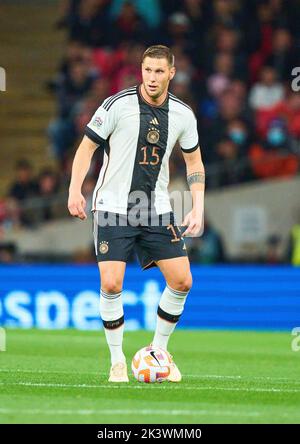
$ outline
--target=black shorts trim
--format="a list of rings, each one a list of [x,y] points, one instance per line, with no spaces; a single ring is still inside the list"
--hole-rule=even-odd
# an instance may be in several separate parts
[[[152,260],[148,263],[148,264],[142,267],[142,270],[145,270],[150,268],[153,267],[157,266],[156,261]]]

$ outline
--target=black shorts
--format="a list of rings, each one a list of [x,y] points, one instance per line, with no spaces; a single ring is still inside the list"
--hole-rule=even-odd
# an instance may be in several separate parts
[[[94,235],[95,249],[98,262],[107,261],[120,261],[127,262],[134,249],[136,252],[140,263],[143,270],[156,266],[156,261],[166,259],[187,256],[186,246],[180,229],[177,225],[175,221],[173,212],[160,215],[156,225],[146,220],[136,226],[129,225],[127,216],[119,214],[101,211],[94,211]],[[106,226],[103,226],[104,218],[108,222]]]

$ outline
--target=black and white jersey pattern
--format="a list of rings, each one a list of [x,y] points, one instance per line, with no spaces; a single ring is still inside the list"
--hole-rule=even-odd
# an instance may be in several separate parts
[[[163,105],[155,106],[145,101],[140,92],[140,86],[134,86],[106,99],[98,109],[87,126],[85,133],[89,138],[104,149],[104,160],[94,192],[93,199],[93,210],[99,210],[117,213],[126,214],[133,204],[130,196],[142,192],[148,196],[157,214],[167,213],[172,210],[168,193],[169,175],[169,158],[177,140],[184,152],[192,152],[198,148],[197,122],[193,112],[189,106],[169,92]]]

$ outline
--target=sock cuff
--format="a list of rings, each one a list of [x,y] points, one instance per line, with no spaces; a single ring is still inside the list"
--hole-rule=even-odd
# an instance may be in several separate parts
[[[119,298],[120,297],[121,297],[122,292],[116,293],[108,293],[101,289],[100,292],[100,296],[104,297],[105,299],[114,300]]]
[[[110,330],[114,330],[118,328],[124,324],[124,314],[122,317],[116,320],[112,321],[107,321],[103,320],[103,322],[102,320],[104,328]]]
[[[176,296],[182,297],[186,297],[189,292],[189,290],[185,292],[177,290],[176,290],[172,288],[167,284],[166,283],[166,288],[172,293]]]
[[[124,314],[122,300],[121,291],[120,293],[110,294],[105,292],[101,289],[99,305],[100,310],[100,314],[103,321],[107,323],[107,328],[105,323],[105,328],[112,329],[118,328],[122,323],[122,317],[124,322],[124,317],[123,319]]]
[[[168,313],[165,311],[159,306],[158,305],[157,315],[162,319],[168,322],[176,324],[179,320],[181,315],[182,314],[176,315]]]

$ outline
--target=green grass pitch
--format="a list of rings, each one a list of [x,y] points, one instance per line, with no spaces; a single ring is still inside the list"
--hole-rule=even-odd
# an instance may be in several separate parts
[[[211,423],[300,423],[300,352],[292,351],[291,345],[292,337],[290,333],[267,333],[231,331],[193,331],[177,330],[170,340],[169,349],[183,374],[183,381],[179,383],[145,384],[136,382],[131,375],[129,384],[108,384],[107,379],[109,368],[109,357],[103,332],[16,330],[7,330],[7,352],[0,352],[0,423],[95,423],[100,424],[145,423],[192,423],[196,424]],[[139,348],[149,344],[152,338],[152,332],[125,332],[124,346],[129,365],[134,354]]]

